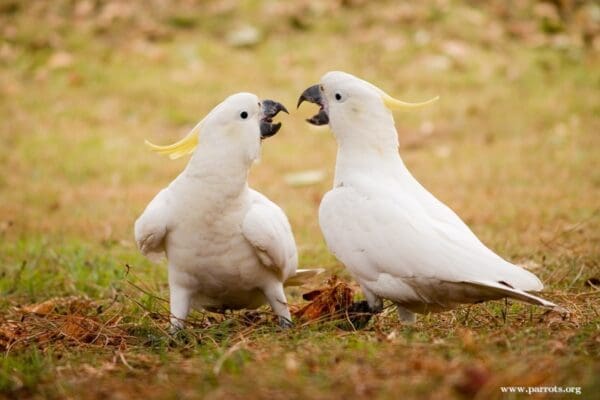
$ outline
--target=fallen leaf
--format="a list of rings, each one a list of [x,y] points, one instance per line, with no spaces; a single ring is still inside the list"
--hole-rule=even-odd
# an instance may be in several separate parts
[[[8,349],[11,344],[20,338],[23,333],[23,331],[17,322],[11,321],[3,321],[0,325],[0,350],[4,351]]]
[[[33,313],[39,315],[47,315],[53,312],[56,306],[54,298],[44,302],[30,305],[23,307],[23,310],[28,313]]]
[[[293,314],[296,318],[306,322],[311,321],[316,321],[335,320],[340,319],[353,303],[354,292],[349,285],[340,281],[334,274],[327,282],[327,286],[318,290],[310,292],[306,294],[307,298],[312,299],[310,303],[293,312]]]
[[[558,310],[548,310],[540,317],[539,321],[546,324],[549,328],[556,329],[567,326],[574,327],[580,326],[574,314],[569,312],[565,309],[560,309]]]

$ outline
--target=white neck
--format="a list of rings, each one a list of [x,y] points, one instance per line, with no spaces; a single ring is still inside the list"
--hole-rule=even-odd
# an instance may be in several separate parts
[[[252,161],[248,159],[245,154],[235,154],[241,152],[238,150],[224,147],[216,148],[210,148],[199,146],[193,154],[187,166],[181,175],[186,185],[195,185],[194,182],[200,183],[204,197],[211,192],[211,197],[220,198],[227,198],[236,197],[241,193],[247,189],[247,177]]]
[[[395,179],[408,172],[398,153],[398,142],[397,135],[392,119],[392,124],[379,124],[370,128],[363,128],[355,127],[355,135],[342,137],[336,135],[338,147],[334,184],[336,187],[341,185],[352,184],[357,177],[390,178]]]

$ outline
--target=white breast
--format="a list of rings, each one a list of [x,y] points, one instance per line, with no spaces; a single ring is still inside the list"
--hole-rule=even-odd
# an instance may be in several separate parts
[[[215,308],[225,306],[229,308],[256,307],[264,301],[262,294],[256,289],[266,281],[265,275],[270,273],[261,263],[254,249],[241,233],[242,222],[249,208],[248,189],[225,199],[212,199],[213,194],[198,190],[190,191],[189,186],[184,195],[178,195],[172,224],[169,228],[166,240],[166,250],[169,263],[169,280],[173,279],[196,292],[195,301],[196,305]]]

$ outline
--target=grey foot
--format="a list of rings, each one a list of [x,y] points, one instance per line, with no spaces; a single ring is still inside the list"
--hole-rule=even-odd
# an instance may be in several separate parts
[[[291,320],[285,317],[281,316],[279,316],[278,319],[279,326],[283,329],[289,329],[293,327],[293,324]]]
[[[408,310],[400,305],[396,304],[399,318],[403,323],[408,325],[412,325],[416,323],[416,314]]]
[[[373,315],[378,313],[378,310],[373,310],[369,305],[367,301],[354,302],[347,310],[349,319],[354,329],[361,329],[365,328]]]
[[[170,333],[174,335],[181,331],[184,327],[184,323],[182,320],[175,318],[171,318],[169,330]]]

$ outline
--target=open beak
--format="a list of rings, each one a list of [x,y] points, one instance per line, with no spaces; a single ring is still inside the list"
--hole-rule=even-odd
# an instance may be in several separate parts
[[[305,90],[301,95],[298,100],[297,107],[299,107],[303,101],[307,101],[316,104],[320,106],[318,113],[312,117],[306,120],[308,122],[314,125],[324,125],[329,123],[329,117],[327,112],[326,105],[322,96],[321,86],[317,84],[310,87]]]
[[[290,114],[282,104],[268,99],[262,100],[262,108],[263,116],[260,122],[260,127],[261,139],[263,139],[274,135],[278,132],[281,127],[281,122],[273,124],[272,118],[276,116],[280,111]]]

